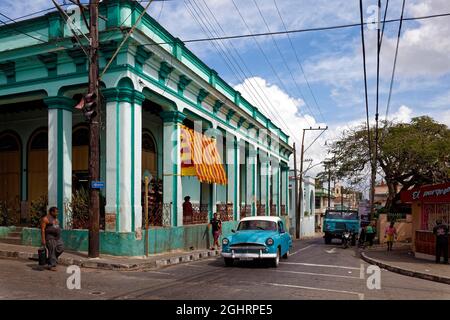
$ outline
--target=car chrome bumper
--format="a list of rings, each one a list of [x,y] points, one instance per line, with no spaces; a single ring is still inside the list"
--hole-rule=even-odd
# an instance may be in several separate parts
[[[238,259],[242,258],[249,259],[259,259],[272,258],[276,258],[278,254],[274,253],[263,253],[261,249],[259,253],[235,253],[233,249],[231,252],[223,252],[221,253],[222,257],[227,258]]]

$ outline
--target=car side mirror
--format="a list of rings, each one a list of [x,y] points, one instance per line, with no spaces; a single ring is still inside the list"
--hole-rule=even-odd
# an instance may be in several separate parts
[[[233,233],[237,232],[233,229],[230,231]]]

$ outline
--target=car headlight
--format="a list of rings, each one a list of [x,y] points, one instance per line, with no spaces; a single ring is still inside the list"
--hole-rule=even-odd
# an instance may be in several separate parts
[[[225,238],[222,240],[222,244],[224,245],[228,245],[229,241],[227,238]]]
[[[274,244],[274,240],[272,238],[268,238],[266,241],[266,243],[269,247],[270,246]]]

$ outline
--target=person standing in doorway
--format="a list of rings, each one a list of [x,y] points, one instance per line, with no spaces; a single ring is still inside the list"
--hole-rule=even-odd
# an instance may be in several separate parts
[[[213,217],[214,218],[210,220],[210,224],[213,237],[213,246],[211,249],[211,250],[215,250],[215,248],[219,249],[220,247],[219,242],[219,238],[221,234],[222,228],[222,223],[220,219],[218,218],[217,213],[214,213]]]
[[[394,240],[397,236],[397,231],[394,225],[394,222],[392,221],[385,231],[385,236],[387,243],[387,247],[388,245],[387,251],[392,251],[393,244]]]
[[[442,254],[443,256],[445,265],[446,264],[448,264],[448,239],[449,229],[447,225],[443,224],[441,220],[437,220],[436,222],[436,226],[434,227],[433,232],[436,237],[436,263],[440,263],[441,257]]]
[[[48,253],[47,258],[48,269],[56,272],[56,266],[58,258],[64,251],[63,244],[61,237],[61,229],[57,218],[58,212],[58,207],[50,207],[48,214],[41,219],[41,241],[42,245],[46,248]]]

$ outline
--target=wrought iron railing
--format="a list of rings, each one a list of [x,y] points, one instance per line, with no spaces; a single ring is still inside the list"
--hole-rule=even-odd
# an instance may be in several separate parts
[[[233,212],[233,204],[231,203],[227,203],[229,204],[217,204],[216,207],[217,212],[220,219],[220,220],[225,221],[233,221],[234,217]]]
[[[189,213],[183,212],[183,223],[184,225],[197,224],[201,224],[208,223],[209,204],[192,204],[192,213]]]
[[[148,219],[149,226],[167,227],[171,226],[171,221],[172,203],[159,203],[149,208]],[[143,208],[143,218],[142,220],[143,226],[145,229],[145,208]]]
[[[264,204],[257,204],[257,215],[260,216],[264,216],[266,212],[266,205]]]
[[[277,216],[277,205],[271,205],[270,208],[270,215],[273,216]]]
[[[240,218],[248,217],[251,216],[251,205],[243,204],[241,204],[240,207]]]
[[[281,214],[282,216],[286,216],[287,214],[286,209],[286,205],[283,205],[282,203],[281,208]]]

